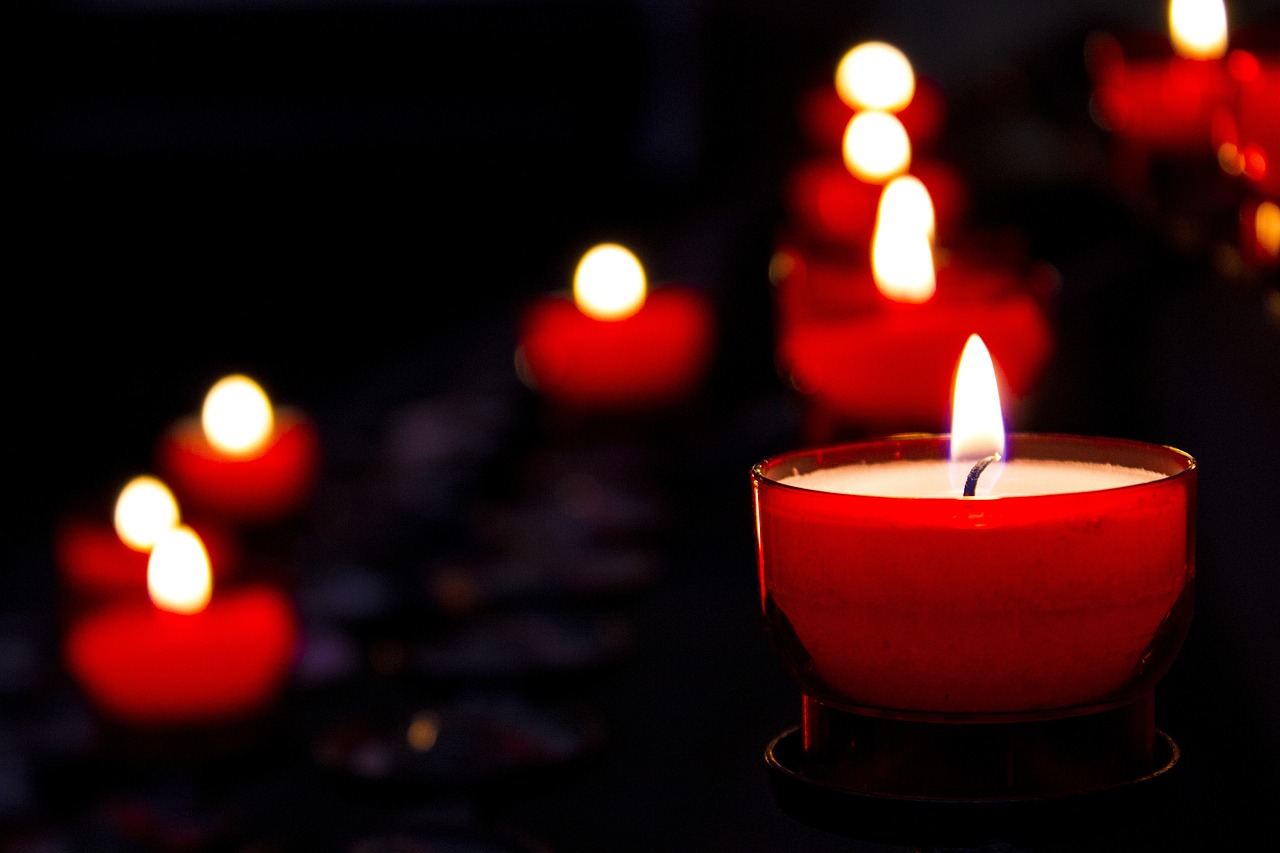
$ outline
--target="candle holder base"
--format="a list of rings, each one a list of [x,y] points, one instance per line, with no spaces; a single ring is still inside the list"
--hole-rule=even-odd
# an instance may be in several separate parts
[[[778,735],[763,754],[772,792],[778,808],[797,821],[833,833],[870,842],[931,846],[969,846],[997,840],[1018,844],[1035,844],[1113,825],[1155,806],[1168,792],[1171,771],[1179,761],[1180,751],[1174,739],[1156,729],[1150,763],[1125,777],[1104,783],[1030,793],[983,796],[912,794],[881,790],[847,776],[835,781],[813,770],[813,761],[805,754],[803,730],[796,726]]]

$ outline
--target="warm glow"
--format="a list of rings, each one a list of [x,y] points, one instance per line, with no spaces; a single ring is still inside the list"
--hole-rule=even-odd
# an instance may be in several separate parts
[[[114,527],[121,541],[133,550],[145,552],[151,549],[162,534],[176,527],[180,518],[178,505],[172,493],[164,483],[152,476],[134,477],[122,490],[114,507]]]
[[[872,242],[872,267],[876,288],[888,298],[896,302],[923,303],[932,298],[936,290],[936,282],[931,245],[927,232],[922,229],[890,225],[877,227]]]
[[[420,711],[414,715],[409,724],[406,734],[406,740],[411,748],[419,752],[426,752],[433,748],[438,740],[440,732],[440,724],[436,715],[426,711]]]
[[[986,345],[978,335],[972,334],[966,343],[958,365],[953,398],[951,441],[951,481],[954,488],[961,491],[968,474],[978,461],[998,453],[1000,460],[1005,458],[1005,431],[994,365]],[[997,461],[987,467],[978,480],[977,495],[989,494],[1003,467],[1003,462]]]
[[[581,311],[591,317],[601,320],[620,320],[635,314],[644,303],[646,292],[646,281],[643,267],[634,254],[624,247],[616,244],[600,244],[589,250],[581,259],[575,272],[573,285],[575,302]]]
[[[855,47],[844,55],[837,67],[835,85],[840,98],[853,109],[889,110],[894,113],[906,106],[914,96],[915,78],[911,63],[899,49],[882,42],[866,42]]]
[[[233,456],[249,456],[260,450],[270,437],[273,427],[273,414],[271,404],[262,388],[254,380],[242,375],[232,375],[219,380],[206,395],[202,412],[203,429],[208,440],[218,450]]]
[[[201,538],[188,526],[178,526],[162,535],[152,550],[147,569],[148,592],[153,603],[159,608],[173,613],[190,614],[202,611],[210,601],[212,584],[209,558]]]
[[[1255,232],[1259,246],[1272,258],[1280,257],[1280,206],[1270,200],[1259,203],[1255,213]]]
[[[1225,55],[1228,39],[1226,10],[1222,0],[1172,0],[1169,4],[1169,22],[1171,39],[1175,52],[1180,56],[1195,59],[1216,59]]]
[[[889,182],[882,191],[878,205],[876,221],[878,227],[886,221],[924,230],[931,241],[935,237],[936,217],[930,193],[923,183],[914,175],[902,175]]]
[[[911,144],[904,127],[896,117],[888,113],[876,111],[864,111],[855,115],[847,125],[843,141],[843,158],[847,169],[856,177],[870,183],[883,183],[907,170],[911,162]]]

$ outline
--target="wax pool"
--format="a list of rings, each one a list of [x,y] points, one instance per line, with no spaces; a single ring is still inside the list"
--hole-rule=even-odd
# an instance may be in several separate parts
[[[776,456],[753,469],[762,603],[767,625],[781,657],[806,695],[841,708],[927,716],[1055,713],[1125,704],[1153,687],[1180,647],[1190,617],[1194,556],[1195,461],[1173,449],[1121,440],[1015,434],[993,497],[961,498],[947,476],[947,438],[938,436],[886,440]],[[827,492],[835,479],[842,488],[866,494]]]

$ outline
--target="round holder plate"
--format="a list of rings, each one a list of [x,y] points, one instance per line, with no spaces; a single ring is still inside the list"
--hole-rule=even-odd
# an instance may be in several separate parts
[[[1180,748],[1166,733],[1156,730],[1154,763],[1146,772],[1117,784],[1083,790],[1014,798],[943,798],[906,796],[838,787],[807,775],[803,769],[801,732],[797,726],[780,733],[767,747],[764,758],[775,803],[784,813],[801,822],[832,833],[867,841],[924,846],[966,846],[1000,840],[1010,843],[1035,843],[1068,835],[1124,819],[1166,795],[1171,771],[1180,759]]]

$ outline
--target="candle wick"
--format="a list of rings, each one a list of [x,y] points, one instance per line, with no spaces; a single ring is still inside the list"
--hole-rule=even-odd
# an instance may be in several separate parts
[[[975,496],[979,477],[990,464],[1001,460],[1001,454],[997,452],[980,460],[973,466],[966,479],[963,492],[963,496],[970,497]]]

